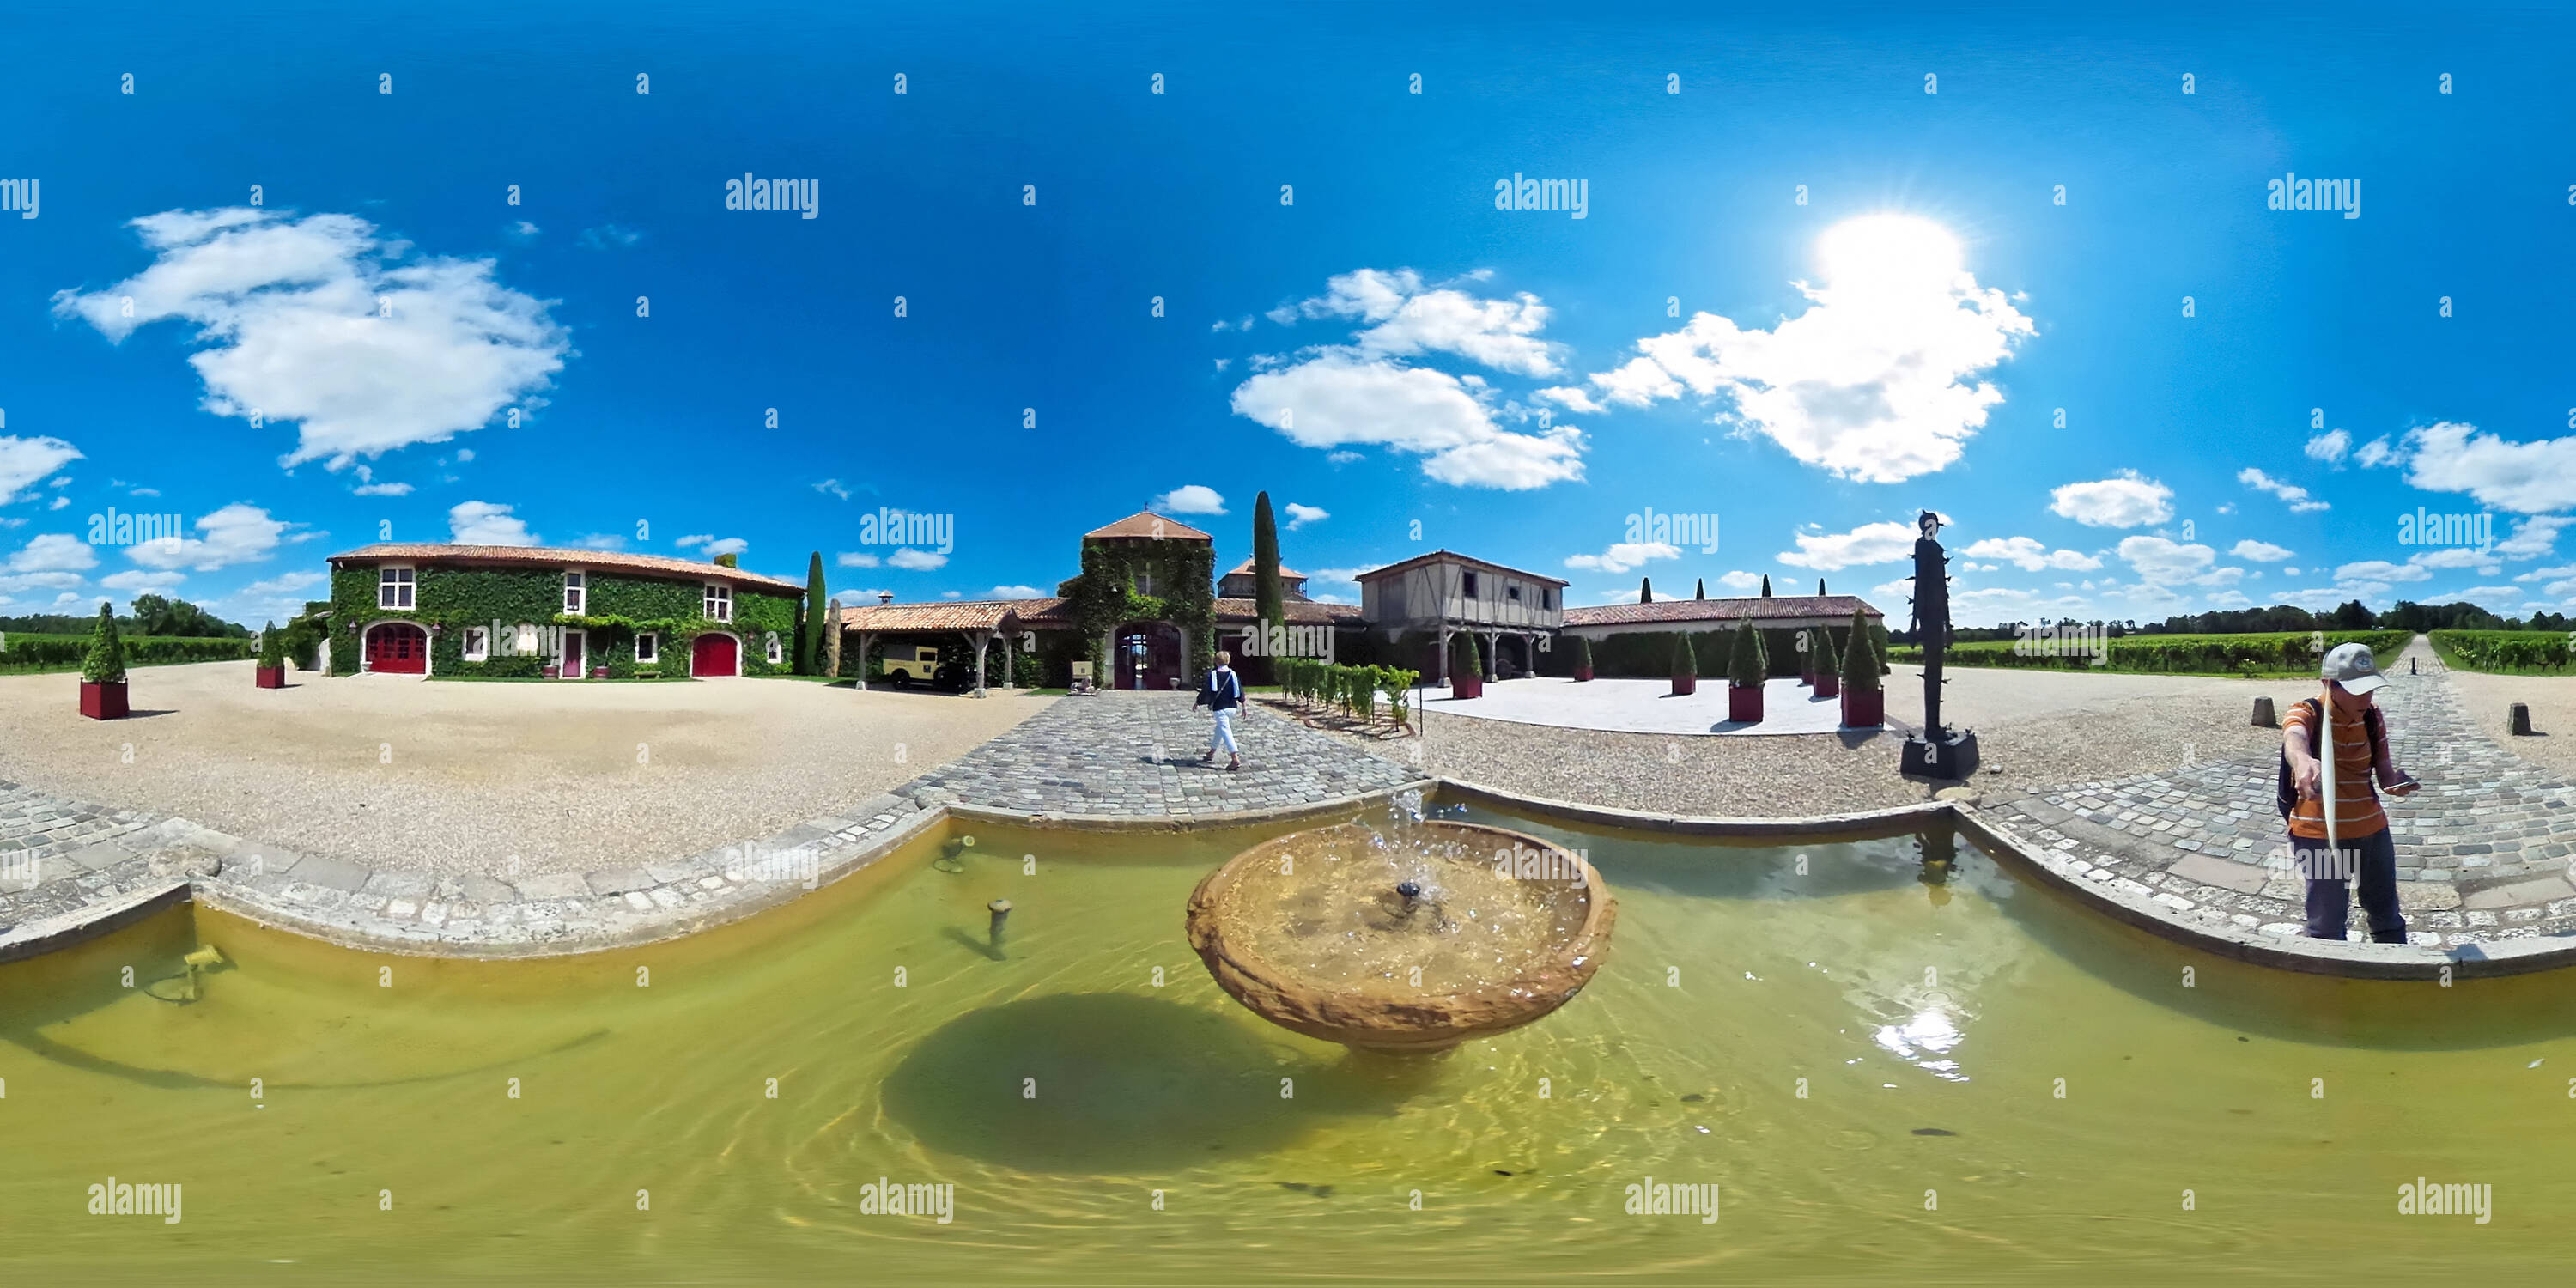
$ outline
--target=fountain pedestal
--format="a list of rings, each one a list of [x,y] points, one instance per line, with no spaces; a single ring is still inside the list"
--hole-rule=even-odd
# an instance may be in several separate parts
[[[1249,848],[1203,879],[1188,902],[1189,941],[1221,988],[1264,1019],[1306,1036],[1376,1052],[1431,1053],[1528,1024],[1570,1001],[1595,973],[1615,922],[1617,905],[1583,856],[1522,833],[1476,824],[1427,820],[1382,834],[1353,823],[1295,833]]]

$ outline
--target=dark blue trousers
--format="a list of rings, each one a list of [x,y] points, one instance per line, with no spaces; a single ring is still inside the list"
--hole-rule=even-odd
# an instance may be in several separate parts
[[[2384,827],[2375,834],[2345,839],[2340,856],[2322,839],[2291,837],[2296,863],[2305,880],[2306,936],[2341,941],[2347,937],[2350,898],[2346,882],[2354,884],[2375,942],[2406,943],[2406,932],[2395,887],[2395,856],[2392,832]]]

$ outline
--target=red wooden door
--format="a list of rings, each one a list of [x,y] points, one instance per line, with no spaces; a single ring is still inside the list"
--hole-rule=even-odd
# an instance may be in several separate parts
[[[736,662],[737,643],[731,636],[710,633],[698,636],[693,644],[691,673],[692,677],[732,677],[739,671]]]
[[[367,669],[378,672],[404,674],[425,674],[427,667],[427,636],[420,627],[402,623],[387,623],[371,628],[367,638]]]
[[[585,678],[587,665],[586,652],[586,632],[568,630],[564,635],[560,674],[561,678]]]

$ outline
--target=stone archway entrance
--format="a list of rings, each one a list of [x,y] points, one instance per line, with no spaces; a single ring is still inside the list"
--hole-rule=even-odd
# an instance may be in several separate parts
[[[1114,633],[1110,660],[1115,688],[1166,691],[1183,675],[1182,639],[1178,628],[1168,621],[1123,623]]]

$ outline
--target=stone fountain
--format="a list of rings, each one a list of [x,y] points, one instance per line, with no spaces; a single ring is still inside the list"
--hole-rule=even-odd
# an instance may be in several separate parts
[[[1261,1017],[1306,1036],[1374,1052],[1434,1053],[1536,1021],[1571,1000],[1596,972],[1616,918],[1616,903],[1582,855],[1505,828],[1419,817],[1418,797],[1408,794],[1386,830],[1346,823],[1289,834],[1247,849],[1202,880],[1188,903],[1189,940],[1221,988]]]

